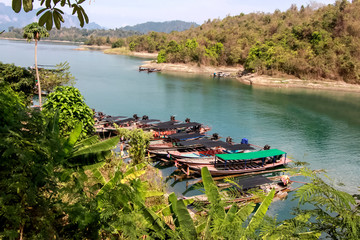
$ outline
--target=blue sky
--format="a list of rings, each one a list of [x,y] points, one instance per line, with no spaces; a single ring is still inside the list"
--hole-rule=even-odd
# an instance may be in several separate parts
[[[319,0],[315,1],[305,0],[249,0],[245,1],[241,0],[180,0],[182,1],[173,0],[94,0],[88,1],[83,5],[87,12],[91,22],[95,22],[102,26],[110,28],[120,27],[128,25],[133,25],[150,21],[158,21],[181,20],[194,22],[201,24],[208,19],[223,18],[229,15],[233,16],[241,13],[260,12],[272,12],[277,9],[284,10],[288,9],[292,4],[296,4],[297,6],[306,5],[313,3],[333,4],[336,0]],[[11,6],[11,0],[0,0],[1,3]]]

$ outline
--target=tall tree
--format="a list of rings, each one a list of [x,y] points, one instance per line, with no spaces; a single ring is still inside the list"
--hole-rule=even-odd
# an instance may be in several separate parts
[[[48,37],[49,35],[48,31],[43,27],[41,27],[38,23],[34,22],[24,27],[24,33],[23,37],[27,39],[28,42],[32,41],[34,38],[35,42],[35,67],[37,82],[38,88],[39,100],[40,110],[42,106],[41,91],[41,86],[39,76],[37,61],[37,49],[38,41],[40,41],[40,39],[44,37]]]

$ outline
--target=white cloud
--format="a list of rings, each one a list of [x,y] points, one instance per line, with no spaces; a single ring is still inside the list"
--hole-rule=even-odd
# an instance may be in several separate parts
[[[5,15],[0,15],[0,24],[3,23],[10,22],[11,21],[9,17]]]

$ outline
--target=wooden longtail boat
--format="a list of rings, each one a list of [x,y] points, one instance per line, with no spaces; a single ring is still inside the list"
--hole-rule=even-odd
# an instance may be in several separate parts
[[[177,133],[169,135],[165,138],[160,140],[155,140],[151,141],[149,146],[148,149],[151,150],[175,150],[180,148],[184,148],[186,147],[179,146],[176,144],[182,141],[187,141],[201,138],[205,137],[205,135],[197,132],[192,132],[188,133],[186,132],[180,133],[182,132],[178,133]]]
[[[149,130],[153,132],[154,139],[163,139],[170,135],[175,134],[181,132],[194,133],[198,133],[202,134],[210,130],[210,128],[201,124],[202,123],[193,122],[179,123],[175,121],[168,121],[170,122],[165,122],[157,124],[153,126],[149,127]]]
[[[210,157],[192,158],[180,158],[175,160],[175,164],[178,165],[176,164],[194,165],[203,165],[201,166],[208,165],[213,165],[215,162],[215,156],[210,156]]]
[[[168,151],[171,157],[174,158],[178,159],[183,158],[198,158],[214,156],[217,154],[227,153],[242,152],[249,150],[256,150],[248,144],[229,144],[229,143],[218,140],[215,141],[210,139],[201,139],[199,140],[180,142],[179,145],[186,146],[192,146],[197,145],[202,146],[205,148],[200,150],[192,151]]]
[[[224,154],[219,154],[215,155],[215,160],[214,164],[210,165],[194,165],[188,164],[189,168],[199,173],[201,172],[201,168],[206,166],[211,174],[215,176],[228,175],[238,174],[251,172],[262,171],[272,168],[283,166],[292,161],[286,157],[287,153],[277,149],[267,150],[261,151],[244,153]]]

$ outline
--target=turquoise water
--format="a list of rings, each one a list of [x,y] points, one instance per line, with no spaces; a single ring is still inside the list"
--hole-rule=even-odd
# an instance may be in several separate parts
[[[80,89],[90,107],[114,115],[147,115],[153,118],[168,120],[171,114],[181,121],[188,117],[193,121],[201,122],[212,127],[212,132],[216,132],[224,137],[231,136],[236,142],[245,136],[251,143],[261,146],[268,144],[273,148],[277,148],[287,152],[291,158],[301,161],[307,161],[312,169],[326,169],[330,177],[345,184],[339,188],[351,193],[357,193],[357,188],[360,184],[360,94],[300,89],[283,89],[248,86],[231,79],[214,79],[210,77],[185,74],[146,73],[136,71],[143,60],[131,57],[105,54],[95,51],[75,51],[76,45],[58,45],[40,42],[38,60],[40,64],[54,64],[66,61],[70,63],[72,73],[77,79],[76,87]],[[27,67],[33,65],[34,45],[29,43],[0,40],[0,61]],[[288,201],[275,203],[272,209],[278,212],[288,212]],[[184,181],[168,189],[179,194],[186,190]],[[164,175],[170,174],[174,168],[164,169]]]

